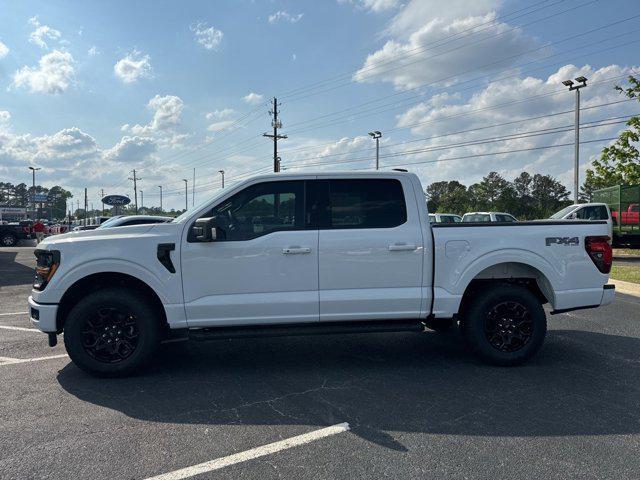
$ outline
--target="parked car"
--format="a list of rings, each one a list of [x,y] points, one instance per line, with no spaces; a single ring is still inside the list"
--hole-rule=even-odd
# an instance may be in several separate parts
[[[161,216],[139,215],[132,215],[128,216],[121,216],[113,217],[101,224],[97,229],[103,229],[116,227],[137,225],[146,224],[165,223],[173,220],[173,217]]]
[[[515,217],[510,214],[502,212],[469,212],[464,214],[462,218],[462,222],[516,222],[518,221]]]
[[[8,223],[0,225],[0,245],[6,247],[16,246],[21,240],[25,240],[35,238],[35,234],[31,230],[32,221],[22,221],[18,222]]]
[[[429,221],[432,223],[457,223],[462,221],[462,217],[458,215],[454,214],[440,213],[433,213],[435,214],[429,213]]]
[[[28,301],[32,325],[47,334],[52,347],[61,332],[72,362],[91,374],[113,376],[128,374],[151,361],[161,338],[178,335],[202,339],[297,335],[443,330],[459,321],[463,338],[482,360],[499,365],[518,365],[533,356],[542,346],[546,332],[545,302],[553,313],[608,304],[614,299],[614,286],[607,283],[612,260],[606,221],[575,221],[468,223],[430,223],[422,185],[415,174],[390,171],[304,174],[282,173],[254,177],[220,191],[217,195],[169,222],[81,232],[71,236],[48,237],[36,250],[36,278]]]
[[[608,236],[613,240],[613,224],[611,212],[608,205],[604,203],[587,203],[583,204],[576,204],[568,206],[552,215],[551,215],[550,219],[554,220],[558,219],[565,220],[575,220],[606,221],[608,228]]]

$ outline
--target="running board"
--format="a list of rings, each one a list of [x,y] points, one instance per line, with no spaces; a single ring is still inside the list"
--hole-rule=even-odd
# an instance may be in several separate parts
[[[189,338],[196,340],[209,340],[243,338],[275,337],[292,336],[323,335],[346,334],[373,333],[406,332],[424,332],[426,328],[423,322],[415,320],[407,321],[392,321],[325,322],[302,324],[286,324],[255,326],[242,326],[189,329]]]

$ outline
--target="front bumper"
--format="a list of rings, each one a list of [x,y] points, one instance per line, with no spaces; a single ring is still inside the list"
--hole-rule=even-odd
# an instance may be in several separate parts
[[[611,284],[607,284],[603,286],[603,293],[601,303],[600,305],[602,306],[610,304],[613,302],[615,295],[615,285]]]
[[[42,331],[42,332],[53,333],[57,332],[57,324],[56,320],[57,316],[58,305],[54,304],[42,304],[35,302],[30,295],[28,299],[29,307],[29,314],[30,320],[34,327]]]

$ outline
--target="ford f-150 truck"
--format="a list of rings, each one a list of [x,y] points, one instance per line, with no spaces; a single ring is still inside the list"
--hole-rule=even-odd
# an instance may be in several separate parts
[[[271,174],[244,181],[165,224],[129,226],[60,235],[46,239],[37,249],[36,279],[29,299],[31,323],[49,335],[49,345],[56,345],[57,335],[64,333],[64,342],[71,359],[84,370],[96,375],[111,376],[128,374],[150,361],[161,340],[178,335],[202,339],[292,335],[441,330],[457,324],[472,351],[485,361],[500,365],[517,365],[534,355],[542,346],[547,326],[543,304],[550,304],[552,313],[610,304],[615,288],[607,283],[612,257],[605,222],[582,221],[453,223],[430,224],[422,186],[415,174],[392,171],[369,173]]]

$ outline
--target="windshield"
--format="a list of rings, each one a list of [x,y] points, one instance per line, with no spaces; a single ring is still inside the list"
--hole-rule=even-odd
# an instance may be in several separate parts
[[[98,229],[102,229],[106,227],[108,227],[119,220],[123,216],[115,216],[117,217],[112,217],[109,219],[105,221],[96,228]]]
[[[174,218],[170,223],[180,223],[186,220],[192,215],[194,211],[201,209],[203,206],[208,205],[214,202],[217,198],[221,197],[225,194],[227,190],[222,189],[213,195],[208,197],[203,201],[189,209],[188,209],[180,215]]]
[[[567,207],[566,207],[552,215],[548,218],[555,219],[560,219],[573,210],[579,206],[575,205],[571,205]]]

